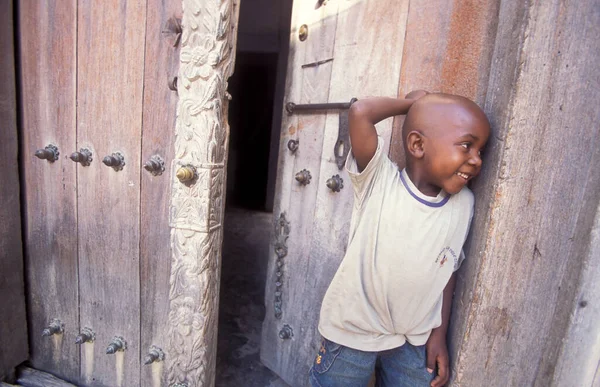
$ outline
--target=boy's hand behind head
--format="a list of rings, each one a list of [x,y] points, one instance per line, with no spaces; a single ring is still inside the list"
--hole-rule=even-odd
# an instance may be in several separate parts
[[[405,95],[405,99],[410,99],[417,100],[426,95],[430,93],[428,91],[422,90],[418,89],[420,90],[414,90]]]
[[[466,185],[468,181],[479,174],[482,165],[481,152],[487,141],[490,131],[490,125],[484,113],[475,103],[464,97],[445,94],[428,94],[422,95],[422,91],[414,91],[415,96],[422,96],[411,106],[404,122],[403,135],[406,157],[407,173],[419,190],[426,195],[436,196],[442,189],[451,194],[457,193]]]

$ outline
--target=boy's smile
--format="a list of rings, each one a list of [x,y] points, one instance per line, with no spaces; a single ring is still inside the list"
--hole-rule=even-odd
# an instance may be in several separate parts
[[[481,152],[487,141],[490,129],[487,119],[479,107],[472,102],[462,97],[448,96],[441,94],[431,94],[418,100],[411,108],[407,117],[408,127],[405,122],[407,157],[407,173],[417,188],[425,195],[436,196],[442,189],[450,194],[458,193],[471,179],[479,174],[482,165]]]

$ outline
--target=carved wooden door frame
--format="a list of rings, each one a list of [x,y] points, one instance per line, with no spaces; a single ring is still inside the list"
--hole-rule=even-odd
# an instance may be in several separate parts
[[[219,289],[222,243],[222,223],[225,199],[226,169],[229,135],[228,104],[231,97],[227,91],[228,79],[233,72],[240,0],[183,0],[181,48],[178,81],[179,100],[177,110],[175,154],[171,167],[171,194],[170,217],[172,259],[171,266],[166,361],[169,385],[186,386],[213,386],[215,379]],[[177,178],[177,171],[186,167],[194,173],[192,180],[183,182]]]

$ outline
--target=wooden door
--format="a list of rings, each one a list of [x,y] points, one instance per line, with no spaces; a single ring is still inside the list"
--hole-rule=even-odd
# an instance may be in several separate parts
[[[24,292],[24,271],[21,230],[20,207],[20,196],[18,156],[17,112],[15,72],[14,27],[15,23],[13,17],[14,6],[12,0],[0,2],[0,55],[0,121],[3,125],[0,135],[0,164],[2,168],[2,182],[0,186],[0,248],[0,290],[0,314],[1,318],[0,326],[0,380],[12,373],[13,368],[28,358],[28,346],[25,297]]]
[[[303,386],[307,384],[308,370],[318,349],[319,337],[317,330],[318,319],[322,298],[343,256],[347,242],[352,205],[352,189],[346,172],[338,168],[334,152],[339,130],[339,111],[289,115],[285,111],[281,130],[274,214],[276,227],[273,242],[275,250],[278,241],[287,243],[287,254],[280,259],[273,249],[266,288],[267,313],[263,326],[261,360],[292,386]],[[292,16],[286,88],[284,103],[297,103],[347,102],[354,97],[361,98],[374,95],[397,97],[408,7],[408,1],[376,0],[352,1],[307,2],[295,1]],[[390,144],[392,120],[387,120],[378,125],[378,131],[385,141],[387,150]],[[326,181],[338,174],[343,180],[344,187],[337,193],[327,187]],[[310,184],[304,185],[295,180],[295,174],[306,168],[312,176]],[[278,222],[282,214],[289,223],[289,235],[286,240],[277,235],[288,230]],[[298,149],[292,153],[287,146],[289,140],[299,141]],[[308,31],[305,41],[298,38],[303,24]],[[281,306],[281,315],[276,308]]]
[[[77,8],[76,0],[65,0],[49,6],[47,2],[31,1],[18,1],[20,57],[21,115],[21,160],[23,175],[23,212],[26,265],[29,337],[31,362],[37,368],[49,371],[61,378],[73,381],[79,380],[80,348],[73,343],[79,331],[79,298],[77,212],[77,169],[75,164],[65,156],[76,150],[76,66]],[[50,146],[56,147],[59,154],[49,160],[35,158],[35,152]],[[61,330],[49,336],[42,336],[42,332],[52,324]]]
[[[70,0],[58,2],[23,1],[19,3],[20,26],[22,111],[22,160],[24,168],[25,225],[31,353],[32,365],[82,386],[152,386],[167,385],[162,360],[145,365],[151,350],[158,352],[166,347],[169,283],[171,256],[168,214],[170,184],[168,167],[172,158],[177,93],[168,86],[176,75],[179,58],[178,38],[182,4],[180,0],[153,0],[107,1]],[[39,160],[33,153],[50,145],[59,149],[55,160]],[[83,149],[89,150],[93,158],[89,165],[72,161],[68,156]],[[147,171],[143,166],[158,156],[168,171]],[[117,154],[123,157],[124,165],[113,168],[103,164],[103,158]],[[77,346],[76,338],[84,331],[92,331],[95,339]],[[127,345],[113,354],[106,353],[117,336]],[[42,331],[54,323],[61,328],[47,337],[42,337]]]

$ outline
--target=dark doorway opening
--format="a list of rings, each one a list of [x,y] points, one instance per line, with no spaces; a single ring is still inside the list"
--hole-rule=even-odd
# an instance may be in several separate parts
[[[273,194],[275,187],[274,179],[278,155],[279,137],[287,61],[292,0],[255,0],[241,2],[235,70],[229,82],[229,92],[232,96],[229,109],[230,130],[225,218],[224,219],[217,360],[216,386],[283,387],[287,385],[260,363],[260,347],[262,324],[265,314],[265,303],[264,299],[268,262],[272,255],[269,246],[273,221]]]
[[[278,53],[238,52],[236,59],[236,66],[234,74],[230,80],[229,87],[230,93],[233,97],[230,103],[229,120],[231,129],[229,146],[227,196],[227,205],[231,207],[238,207],[254,210],[265,211],[269,163],[271,133],[274,105]]]

